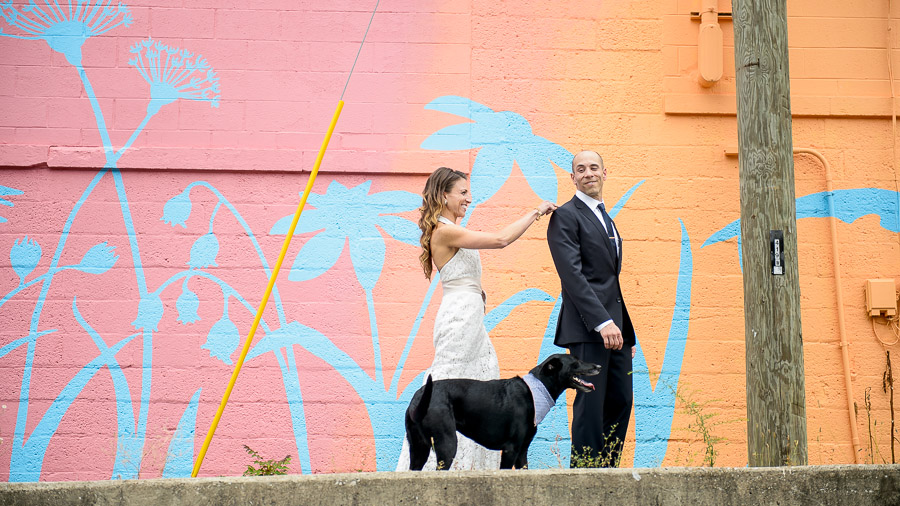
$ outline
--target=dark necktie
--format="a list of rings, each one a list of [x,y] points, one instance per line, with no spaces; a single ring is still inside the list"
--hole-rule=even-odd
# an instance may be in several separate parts
[[[601,202],[598,206],[607,232],[608,234],[613,254],[617,257],[618,254],[616,241],[611,217],[608,214],[605,209],[605,205]]]

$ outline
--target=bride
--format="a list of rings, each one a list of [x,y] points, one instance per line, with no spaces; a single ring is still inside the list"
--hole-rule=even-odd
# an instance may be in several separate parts
[[[441,166],[430,175],[424,189],[420,220],[422,253],[420,259],[426,278],[431,279],[434,266],[439,271],[443,290],[443,295],[433,328],[434,360],[428,372],[434,380],[456,378],[484,380],[499,379],[498,361],[484,325],[485,296],[481,286],[481,264],[478,249],[492,249],[503,248],[518,239],[533,222],[556,209],[556,204],[545,201],[498,232],[481,232],[468,230],[456,223],[463,217],[472,200],[466,174]],[[499,469],[500,452],[488,450],[457,432],[458,446],[451,470]],[[398,471],[409,470],[409,456],[408,443],[405,438],[397,467]],[[433,451],[424,470],[434,470],[436,466]]]

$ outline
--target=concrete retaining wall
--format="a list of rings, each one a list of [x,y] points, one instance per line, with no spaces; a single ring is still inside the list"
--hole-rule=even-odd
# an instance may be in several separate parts
[[[307,505],[364,504],[513,504],[550,505],[578,504],[643,505],[691,505],[698,506],[786,504],[795,505],[900,505],[900,466],[854,466],[844,465],[779,468],[691,468],[588,470],[555,470],[426,473],[373,473],[241,478],[172,479],[8,484],[0,485],[0,504],[11,506],[43,504],[66,505],[120,505],[131,506],[168,505],[198,506],[202,505],[297,504]]]

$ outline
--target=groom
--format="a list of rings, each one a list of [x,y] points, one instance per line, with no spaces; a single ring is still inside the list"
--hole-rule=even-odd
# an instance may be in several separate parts
[[[582,151],[573,157],[571,177],[576,189],[576,195],[551,215],[547,233],[549,248],[562,285],[562,303],[556,331],[555,344],[569,349],[570,353],[580,360],[601,365],[601,373],[593,379],[596,389],[588,393],[577,392],[573,406],[572,439],[572,468],[576,463],[593,467],[613,467],[618,465],[627,431],[633,400],[631,371],[635,348],[635,333],[623,299],[619,281],[622,252],[622,240],[605,207],[601,193],[607,173],[600,155],[592,151]]]

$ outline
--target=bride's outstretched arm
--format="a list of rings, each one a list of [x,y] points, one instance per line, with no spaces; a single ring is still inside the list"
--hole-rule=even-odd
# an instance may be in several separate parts
[[[436,241],[449,248],[484,249],[495,249],[504,248],[519,238],[528,228],[532,224],[542,216],[555,210],[558,206],[550,201],[545,201],[498,232],[485,232],[469,230],[463,227],[455,225],[444,225],[437,228],[431,240]]]

